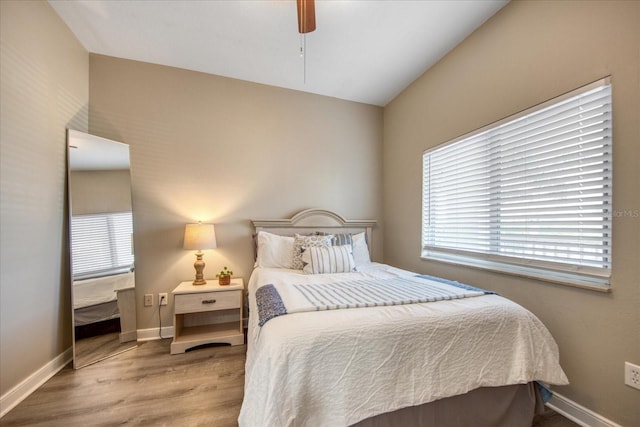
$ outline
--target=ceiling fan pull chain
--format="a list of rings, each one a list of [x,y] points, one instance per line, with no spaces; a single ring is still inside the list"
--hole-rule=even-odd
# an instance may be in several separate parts
[[[303,83],[306,84],[306,34],[301,34],[300,47],[300,57],[303,61]]]

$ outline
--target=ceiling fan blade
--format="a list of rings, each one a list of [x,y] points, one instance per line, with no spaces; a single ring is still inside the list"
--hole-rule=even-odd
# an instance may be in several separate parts
[[[301,34],[312,32],[316,29],[315,14],[315,0],[297,0],[298,24],[298,29]]]

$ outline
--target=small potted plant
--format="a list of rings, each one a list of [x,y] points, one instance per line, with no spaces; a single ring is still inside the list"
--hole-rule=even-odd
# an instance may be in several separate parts
[[[217,277],[219,281],[219,285],[229,285],[231,280],[231,276],[233,275],[233,271],[229,270],[226,266],[215,276]]]

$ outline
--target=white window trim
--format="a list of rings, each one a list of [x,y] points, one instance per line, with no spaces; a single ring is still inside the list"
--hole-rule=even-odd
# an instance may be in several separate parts
[[[490,254],[470,252],[428,246],[422,243],[421,259],[466,266],[495,272],[502,273],[582,288],[604,292],[611,292],[610,278],[612,269],[604,269],[586,266],[559,264],[551,262],[521,258],[497,256]],[[611,84],[610,76],[597,81],[495,122],[440,145],[426,150],[423,155],[435,150],[489,130],[527,115],[601,86]],[[424,212],[421,221],[421,228],[424,227]]]
[[[537,266],[529,266],[515,263],[511,264],[503,261],[484,259],[477,257],[458,254],[448,254],[443,251],[439,251],[427,249],[423,249],[421,259],[441,262],[445,263],[465,266],[500,273],[504,273],[516,276],[535,279],[548,282],[598,291],[603,292],[611,292],[610,281],[608,276],[602,276],[594,273],[590,276],[585,270],[580,273],[563,270],[555,270],[551,266],[544,268]]]

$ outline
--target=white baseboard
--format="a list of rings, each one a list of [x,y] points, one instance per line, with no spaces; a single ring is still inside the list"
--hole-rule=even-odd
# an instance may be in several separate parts
[[[550,401],[545,404],[551,409],[578,424],[584,427],[621,427],[620,425],[586,408],[555,392],[554,393]]]
[[[162,327],[161,334],[159,328],[139,329],[137,331],[137,341],[146,341],[157,340],[163,338],[173,338],[173,326],[165,326],[167,327]]]
[[[0,418],[2,417],[26,398],[43,384],[64,368],[67,364],[71,362],[73,357],[73,349],[69,348],[46,364],[10,390],[0,397]]]

